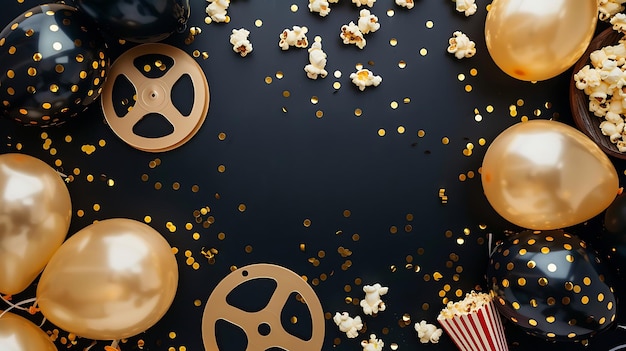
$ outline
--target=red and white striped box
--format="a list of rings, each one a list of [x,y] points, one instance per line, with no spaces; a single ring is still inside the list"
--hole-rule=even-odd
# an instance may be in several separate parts
[[[456,314],[449,319],[439,314],[438,321],[449,336],[457,346],[460,351],[508,351],[508,347],[505,336],[502,322],[493,302],[491,301],[468,313]]]

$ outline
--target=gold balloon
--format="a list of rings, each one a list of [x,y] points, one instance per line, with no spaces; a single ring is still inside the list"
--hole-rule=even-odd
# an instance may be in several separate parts
[[[115,340],[130,337],[143,332],[161,319],[172,303],[176,293],[178,281],[178,269],[176,259],[168,242],[155,230],[144,223],[128,219],[116,218],[97,222],[84,228],[72,236],[57,250],[44,270],[37,286],[37,301],[43,315],[58,327],[80,336],[96,340]]]
[[[481,173],[482,183],[485,195],[492,207],[504,218],[510,222],[524,228],[539,230],[546,230],[562,228],[581,223],[597,215],[606,209],[616,197],[619,186],[618,176],[615,168],[609,159],[594,142],[578,130],[560,122],[545,120],[532,120],[518,123],[508,128],[495,138],[484,155]]]
[[[28,287],[42,270],[54,252],[62,243],[67,235],[71,218],[71,200],[67,187],[57,172],[43,161],[31,156],[15,153],[0,155],[0,293],[9,294],[16,294]]]
[[[598,18],[598,7],[597,0],[493,0],[485,22],[485,40],[490,55],[499,68],[512,77],[526,81],[540,81],[554,77],[570,68],[584,53],[593,36]]]
[[[0,318],[0,350],[7,351],[57,351],[56,347],[45,332],[40,328],[28,320],[20,316],[7,312]]]

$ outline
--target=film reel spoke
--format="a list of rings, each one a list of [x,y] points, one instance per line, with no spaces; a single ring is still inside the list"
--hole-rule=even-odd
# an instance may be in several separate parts
[[[142,72],[137,69],[136,67],[132,66],[131,68],[123,72],[121,72],[117,75],[122,75],[126,77],[128,80],[134,87],[136,91],[141,85],[142,84],[146,82],[149,78],[145,77]]]

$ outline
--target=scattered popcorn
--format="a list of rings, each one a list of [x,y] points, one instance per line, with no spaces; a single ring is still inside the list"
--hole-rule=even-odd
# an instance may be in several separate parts
[[[477,9],[477,5],[475,4],[475,0],[455,0],[456,4],[456,11],[461,12],[462,12],[468,17],[476,13]]]
[[[386,294],[388,291],[388,287],[382,287],[378,282],[372,286],[366,285],[362,288],[365,293],[365,298],[359,302],[363,310],[364,314],[369,315],[375,314],[386,309],[385,303],[381,300],[381,296]],[[362,74],[361,72],[365,72],[364,75],[368,75],[367,81],[373,82],[374,85],[378,85],[380,82],[379,80],[378,83],[370,77],[374,77],[372,73],[365,69],[356,73],[356,75]],[[354,83],[355,78],[352,73],[350,77]],[[360,90],[364,90],[365,86],[359,85]]]
[[[329,2],[335,2],[337,1],[317,0],[309,0],[309,2],[308,7],[310,12],[315,12],[319,13],[320,16],[324,17],[329,14],[331,10],[329,6]]]
[[[358,332],[363,328],[363,324],[359,315],[353,318],[349,316],[350,315],[346,312],[341,313],[337,312],[336,313],[333,318],[333,320],[339,328],[340,332],[345,332],[348,338],[355,338],[358,336]]]
[[[626,152],[626,122],[623,118],[626,114],[626,71],[626,48],[623,36],[618,44],[604,47],[594,51],[590,54],[591,65],[586,65],[573,75],[576,88],[583,91],[589,97],[589,111],[594,115],[604,119],[599,125],[600,132],[609,138],[610,142],[615,144],[619,152]],[[611,20],[614,29],[621,32],[626,24],[626,16],[617,13]]]
[[[219,22],[225,22],[227,17],[227,10],[230,4],[230,0],[207,0],[210,4],[206,8],[206,14],[210,17],[212,21]]]
[[[414,0],[395,0],[395,3],[399,6],[400,6],[404,7],[408,9],[412,9],[414,6]]]
[[[598,0],[598,16],[601,21],[607,21],[611,19],[615,15],[621,12],[626,8],[622,5],[626,2],[626,0]]]
[[[322,39],[320,37],[316,37],[314,42],[308,50],[309,54],[309,58],[310,64],[306,65],[304,68],[307,74],[307,77],[311,79],[317,79],[318,75],[325,79],[328,73],[325,68],[327,61],[327,55],[322,49],[321,43]]]
[[[378,86],[382,81],[382,77],[378,76],[375,76],[372,72],[367,69],[362,69],[350,74],[350,77],[353,83],[362,91],[369,86]],[[365,303],[362,299],[361,304],[362,305]]]
[[[308,47],[308,40],[306,36],[308,29],[306,26],[293,26],[292,30],[284,29],[280,36],[280,40],[278,45],[280,46],[282,50],[287,50],[290,46],[295,46],[299,48],[304,48]]]
[[[374,4],[377,1],[375,0],[352,0],[352,3],[356,4],[359,7],[365,5],[366,5],[371,8]]]
[[[366,41],[363,36],[363,34],[355,23],[351,21],[348,25],[342,25],[341,30],[340,36],[344,44],[355,44],[359,49],[363,49],[366,45]]]
[[[243,28],[239,29],[233,29],[230,38],[230,42],[233,46],[233,51],[237,52],[243,57],[244,57],[253,50],[252,45],[248,39],[249,31]]]
[[[617,13],[609,20],[612,25],[613,30],[617,31],[621,33],[626,33],[626,14],[622,13]]]
[[[449,39],[449,45],[447,49],[448,53],[453,53],[457,59],[468,58],[474,56],[476,52],[475,43],[468,38],[466,34],[465,34],[460,31],[455,31],[452,38]]]
[[[375,334],[370,334],[370,339],[368,340],[362,340],[361,345],[364,351],[381,351],[384,345],[384,343],[381,339],[377,339]]]
[[[362,9],[359,14],[358,27],[362,34],[366,34],[377,31],[380,27],[380,23],[378,23],[378,17],[373,14],[372,15],[368,9]]]
[[[439,315],[438,319],[445,318],[453,318],[456,316],[469,314],[474,312],[486,305],[491,301],[491,296],[486,293],[471,291],[470,293],[466,293],[466,295],[464,299],[460,301],[456,302],[449,301],[445,307],[441,311]]]
[[[429,342],[434,343],[438,343],[441,336],[443,332],[443,330],[439,328],[432,324],[428,324],[426,321],[422,320],[421,322],[415,323],[414,327],[418,334],[418,339],[419,337],[421,343],[427,343]]]

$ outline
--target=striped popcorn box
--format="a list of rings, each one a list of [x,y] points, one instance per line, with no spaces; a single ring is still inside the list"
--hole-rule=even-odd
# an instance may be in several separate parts
[[[456,303],[451,302],[442,310],[437,319],[450,338],[454,341],[460,351],[508,351],[508,346],[506,340],[502,323],[497,310],[489,294],[472,292],[467,294],[465,299]]]

